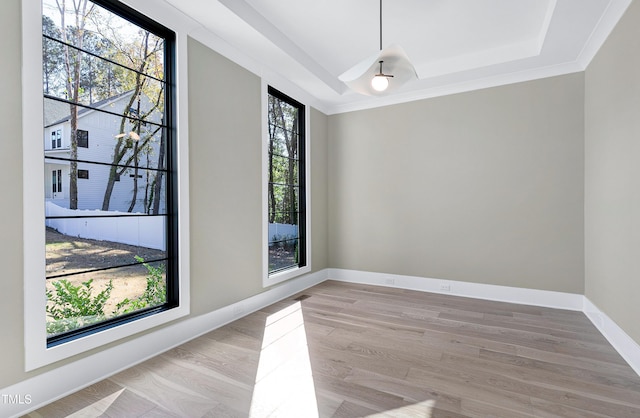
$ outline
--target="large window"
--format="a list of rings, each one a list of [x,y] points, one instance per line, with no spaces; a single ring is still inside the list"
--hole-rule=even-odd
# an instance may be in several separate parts
[[[307,227],[306,172],[305,109],[303,105],[269,86],[268,93],[268,124],[267,165],[268,179],[267,183],[268,255],[268,275],[271,276],[307,266]]]
[[[174,124],[174,55],[175,33],[116,0],[78,0],[72,1],[42,0],[42,89],[44,105],[44,143],[46,243],[46,319],[47,343],[50,347],[174,308],[179,305],[176,138]]]

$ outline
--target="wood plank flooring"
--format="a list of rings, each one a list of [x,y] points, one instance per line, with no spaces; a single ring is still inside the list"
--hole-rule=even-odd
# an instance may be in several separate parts
[[[328,281],[292,297],[279,302],[33,412],[27,417],[296,417],[554,417],[640,417],[640,379],[582,313],[373,286]]]

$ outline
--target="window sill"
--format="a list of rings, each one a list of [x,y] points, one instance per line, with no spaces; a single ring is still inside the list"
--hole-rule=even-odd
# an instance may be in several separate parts
[[[269,275],[263,278],[263,287],[269,287],[274,285],[294,278],[308,273],[311,271],[311,267],[307,265],[303,267],[293,268]]]
[[[164,312],[156,314],[121,325],[81,338],[65,343],[48,348],[46,346],[46,338],[42,338],[40,342],[27,347],[25,351],[25,370],[29,371],[87,351],[96,348],[101,347],[107,344],[139,333],[175,320],[189,314],[189,310],[188,306],[174,308]],[[47,333],[43,331],[38,335],[43,335]]]

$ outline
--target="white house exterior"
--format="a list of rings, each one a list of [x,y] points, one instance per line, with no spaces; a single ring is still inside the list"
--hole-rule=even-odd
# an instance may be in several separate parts
[[[78,117],[78,182],[78,209],[97,210],[102,208],[114,151],[120,132],[122,117],[134,91],[130,91],[91,105],[101,111],[80,107]],[[69,208],[70,162],[56,158],[68,159],[70,155],[70,142],[71,133],[69,104],[48,100],[45,109],[50,113],[44,117],[50,119],[64,111],[66,116],[49,124],[44,128],[45,177],[45,200],[63,208]],[[160,144],[161,130],[157,131],[149,141],[143,141],[159,127],[151,123],[143,123],[140,128],[138,144],[146,143],[147,147],[139,148],[139,163],[136,201],[132,212],[145,213],[145,196],[149,202],[151,186],[157,171],[144,169],[148,167],[157,167]],[[134,168],[129,168],[115,181],[108,211],[128,212],[133,195],[134,183]],[[142,95],[128,111],[129,115],[143,114],[153,107],[146,95]],[[161,112],[156,110],[146,117],[145,121],[161,123]],[[129,120],[124,127],[127,134],[136,128]],[[120,164],[124,164],[128,157],[134,154],[131,146]],[[165,199],[161,198],[160,213],[166,213]],[[162,191],[163,197],[165,192],[164,187]],[[136,141],[130,140],[130,145]]]

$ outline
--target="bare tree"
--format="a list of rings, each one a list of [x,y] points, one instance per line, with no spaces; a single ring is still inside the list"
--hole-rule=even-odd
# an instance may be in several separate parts
[[[76,104],[79,100],[80,86],[81,54],[87,17],[92,11],[94,7],[93,3],[89,6],[88,0],[71,0],[72,10],[75,17],[75,27],[71,28],[66,26],[67,0],[56,0],[61,22],[61,31],[64,53],[64,67],[66,71],[66,86],[67,98],[70,103],[70,172],[69,195],[70,200],[69,209],[78,209],[77,169],[78,147],[77,139],[78,119],[78,108]]]
[[[152,207],[151,214],[160,214],[160,204],[162,187],[162,183],[165,166],[164,165],[166,149],[166,134],[165,130],[162,130],[158,155],[158,159],[157,170],[156,175],[153,181],[152,196],[151,200],[152,202]]]
[[[136,64],[136,71],[133,86],[132,93],[123,110],[119,132],[112,157],[112,163],[103,199],[102,210],[108,211],[116,180],[133,165],[133,184],[132,197],[128,210],[132,212],[136,204],[138,192],[139,159],[141,150],[148,152],[151,141],[161,128],[157,128],[143,136],[141,130],[141,126],[144,120],[163,106],[164,88],[162,84],[155,94],[155,98],[150,109],[146,109],[143,114],[140,104],[141,96],[147,92],[151,92],[147,85],[149,78],[143,75],[150,65],[155,64],[153,59],[162,48],[162,39],[156,38],[150,46],[151,37],[149,32],[141,31],[142,38],[139,47],[133,51],[127,51],[125,47],[121,45],[120,54],[131,64]],[[126,126],[130,122],[134,123],[133,135],[129,134]],[[164,133],[161,133],[161,149],[163,148]],[[160,199],[160,193],[154,193],[154,199]],[[132,112],[135,103],[136,111]],[[164,157],[164,151],[160,153],[164,159]],[[154,180],[158,182],[158,174]],[[160,160],[159,165],[164,164]]]

